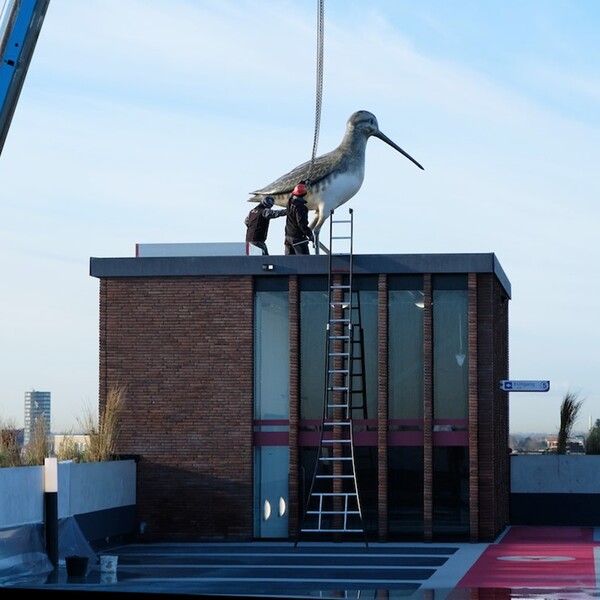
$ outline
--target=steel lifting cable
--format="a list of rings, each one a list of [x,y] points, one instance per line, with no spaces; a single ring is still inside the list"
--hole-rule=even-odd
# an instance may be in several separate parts
[[[315,123],[312,154],[310,166],[308,172],[306,184],[309,186],[317,152],[320,127],[322,100],[323,78],[323,57],[324,35],[324,0],[318,0],[317,31],[317,60],[316,83]]]

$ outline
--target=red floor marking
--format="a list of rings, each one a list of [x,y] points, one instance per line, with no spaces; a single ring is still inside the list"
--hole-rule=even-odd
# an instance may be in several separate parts
[[[517,526],[510,529],[499,543],[490,545],[471,568],[459,582],[457,587],[464,588],[563,588],[567,587],[590,588],[596,586],[596,581],[593,550],[593,527],[521,527]]]

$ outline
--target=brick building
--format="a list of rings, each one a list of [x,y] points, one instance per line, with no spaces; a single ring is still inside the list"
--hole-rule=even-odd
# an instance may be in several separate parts
[[[126,404],[119,444],[119,453],[138,456],[137,509],[147,539],[196,540],[295,539],[302,516],[315,462],[323,400],[328,277],[328,256],[138,256],[131,258],[90,258],[90,275],[99,279],[100,403],[113,385],[126,385]],[[508,314],[510,284],[494,254],[354,255],[353,289],[359,295],[364,349],[363,413],[354,421],[356,468],[367,538],[374,541],[437,540],[491,541],[506,528],[509,512],[508,394],[500,390],[499,381],[508,378]]]

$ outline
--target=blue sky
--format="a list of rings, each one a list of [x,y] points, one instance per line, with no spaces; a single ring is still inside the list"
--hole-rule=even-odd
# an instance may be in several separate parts
[[[181,242],[230,242],[243,240],[249,195],[311,157],[314,130],[317,1],[294,0],[52,0],[0,160],[0,226],[3,291],[0,297],[0,420],[22,426],[24,392],[31,389],[52,391],[52,430],[75,430],[98,395],[98,280],[89,276],[89,257],[133,257],[136,243]],[[600,191],[596,165],[600,157],[600,4],[594,0],[413,1],[409,0],[325,0],[324,79],[319,154],[332,150],[340,141],[349,115],[360,108],[375,113],[382,131],[426,167],[423,172],[378,139],[368,141],[365,183],[348,205],[354,212],[356,253],[495,253],[513,286],[510,307],[510,378],[551,380],[550,393],[510,393],[511,432],[557,432],[561,398],[574,390],[584,402],[577,429],[587,429],[589,419],[600,418],[600,385],[597,378],[600,326],[596,305],[600,292],[596,246]],[[283,222],[272,223],[268,242],[272,253],[283,254]]]

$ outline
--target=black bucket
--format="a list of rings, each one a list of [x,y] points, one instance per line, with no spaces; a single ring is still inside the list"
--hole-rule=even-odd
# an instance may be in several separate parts
[[[67,575],[71,577],[81,577],[85,576],[87,572],[88,562],[88,557],[84,556],[68,556],[65,558],[67,573]]]

